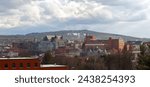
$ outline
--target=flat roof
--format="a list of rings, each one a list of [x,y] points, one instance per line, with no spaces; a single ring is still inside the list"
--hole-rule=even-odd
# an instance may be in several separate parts
[[[35,57],[13,57],[11,58],[0,58],[0,60],[4,60],[11,59],[38,59]]]
[[[44,68],[45,67],[66,67],[66,65],[61,65],[49,64],[43,64],[45,65],[41,65],[39,66]]]

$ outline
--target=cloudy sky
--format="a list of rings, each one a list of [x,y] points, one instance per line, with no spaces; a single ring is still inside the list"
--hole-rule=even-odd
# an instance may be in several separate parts
[[[0,0],[0,34],[24,34],[32,32],[45,32],[49,31],[68,30],[78,30],[85,29],[97,31],[102,32],[120,34],[133,36],[140,37],[145,37],[150,38],[150,0]]]

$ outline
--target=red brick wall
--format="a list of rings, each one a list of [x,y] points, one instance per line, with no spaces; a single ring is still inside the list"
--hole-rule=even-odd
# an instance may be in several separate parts
[[[32,69],[30,70],[40,68],[40,63],[38,59],[6,59],[2,60],[1,58],[0,63],[0,70],[28,70]],[[28,62],[30,65],[30,67],[28,67]],[[15,67],[13,67],[14,65],[12,64],[15,64]],[[8,67],[6,67],[7,64]]]
[[[39,59],[0,59],[0,70],[66,70],[69,68],[67,66],[61,67],[40,67],[40,63]],[[30,67],[28,67],[28,62],[30,65]],[[12,64],[15,64],[15,67],[13,67],[14,65]]]

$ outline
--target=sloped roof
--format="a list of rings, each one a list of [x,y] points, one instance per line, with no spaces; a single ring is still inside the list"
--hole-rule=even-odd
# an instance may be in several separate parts
[[[85,42],[85,44],[106,44],[107,42],[107,40],[93,40]]]
[[[127,44],[134,45],[140,45],[144,42],[140,41],[127,41]]]
[[[48,35],[46,36],[48,40],[50,40],[56,36],[53,35]]]

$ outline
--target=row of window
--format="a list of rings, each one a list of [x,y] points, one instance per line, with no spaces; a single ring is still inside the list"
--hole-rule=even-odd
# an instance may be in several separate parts
[[[27,68],[31,68],[31,64],[29,63],[28,63],[25,65],[22,63],[20,63],[19,66],[20,68],[24,68],[22,67],[26,66]],[[11,67],[14,69],[16,68],[16,63],[13,63]],[[8,69],[8,64],[5,64],[4,67],[6,69]],[[33,67],[36,67],[34,68],[38,67],[38,65],[36,62]]]

